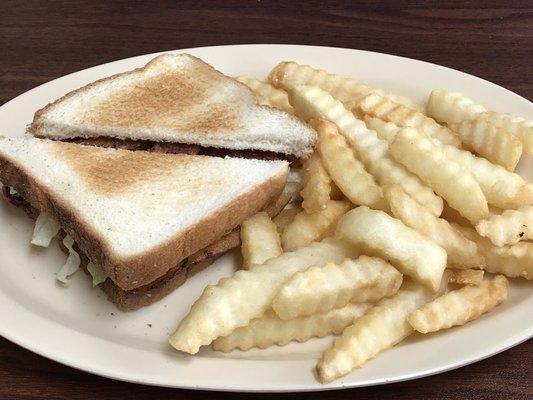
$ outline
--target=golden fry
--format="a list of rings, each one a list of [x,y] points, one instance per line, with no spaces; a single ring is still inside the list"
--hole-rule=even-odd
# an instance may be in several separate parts
[[[465,172],[467,170],[478,183],[489,204],[502,209],[511,208],[516,208],[533,202],[533,190],[519,175],[509,171],[499,165],[493,164],[484,158],[475,156],[470,152],[456,148],[452,146],[441,146],[441,148],[447,158],[461,166]]]
[[[418,177],[411,173],[388,154],[388,142],[378,139],[376,133],[370,130],[338,101],[326,92],[316,87],[299,86],[289,89],[289,96],[296,110],[307,118],[314,118],[318,113],[335,124],[342,135],[355,150],[357,156],[371,174],[375,176],[380,185],[400,184],[406,192],[438,216],[442,210],[442,200],[428,187],[422,183]],[[368,205],[374,208],[378,207]]]
[[[522,144],[522,151],[526,154],[533,154],[533,120],[526,120],[520,117],[514,117],[508,114],[503,114],[492,111],[489,111],[478,114],[476,118],[492,124],[498,128],[502,129],[518,138]]]
[[[266,212],[261,212],[253,216],[242,222],[240,232],[241,241],[242,243],[241,248],[243,259],[243,269],[249,269],[256,265],[260,265],[269,259],[279,256],[282,252],[280,237],[276,226],[272,221]]]
[[[268,106],[279,109],[288,113],[294,114],[294,110],[289,102],[287,93],[284,90],[276,88],[269,83],[252,78],[244,77],[236,77],[235,79],[249,87],[256,96],[259,104]]]
[[[349,202],[329,200],[325,208],[312,214],[303,211],[296,215],[291,223],[283,231],[281,239],[284,251],[291,251],[303,246],[310,244],[312,242],[320,240],[333,231],[338,221],[349,209]]]
[[[506,210],[500,215],[494,215],[487,219],[481,221],[476,225],[476,229],[479,234],[490,239],[494,245],[501,246],[518,243],[520,240],[533,240],[533,206],[525,206],[517,210]]]
[[[481,188],[489,204],[502,208],[515,208],[525,204],[529,204],[533,202],[533,192],[519,175],[508,171],[499,165],[496,165],[481,157],[477,157],[469,151],[463,150],[452,146],[440,144],[440,142],[434,140],[433,143],[439,144],[446,157],[452,161],[458,164],[466,171],[470,172]],[[369,128],[375,130],[377,134],[381,139],[386,140],[391,144],[401,128],[394,124],[374,117],[365,116],[365,122]]]
[[[305,161],[302,170],[302,186],[303,188],[300,193],[303,199],[302,206],[306,212],[311,213],[317,212],[325,208],[330,199],[331,187],[331,179],[323,166],[319,156],[315,153]]]
[[[365,123],[368,129],[375,131],[379,138],[386,141],[390,144],[394,139],[396,135],[401,128],[394,123],[386,121],[380,118],[365,114],[362,115],[362,119]]]
[[[376,94],[370,94],[354,104],[351,102],[352,108],[366,115],[379,118],[385,121],[391,122],[400,127],[407,127],[416,128],[426,135],[438,140],[444,144],[459,146],[461,142],[460,138],[453,132],[449,129],[437,123],[436,121],[420,112],[408,108]]]
[[[403,128],[396,136],[390,147],[390,153],[396,160],[406,166],[409,170],[417,175],[448,203],[452,207],[459,211],[463,216],[473,223],[485,218],[489,215],[487,201],[478,183],[474,179],[470,173],[462,169],[460,165],[449,160],[443,152],[441,147],[433,143],[431,139],[410,128]]]
[[[458,225],[454,225],[464,236],[477,243],[485,259],[486,263],[484,270],[491,273],[504,275],[511,278],[522,277],[528,280],[533,280],[533,243],[529,242],[521,242],[514,245],[499,247],[492,244],[490,240],[479,235],[473,228],[463,227]]]
[[[331,262],[339,262],[348,257],[357,257],[358,253],[354,248],[332,240],[325,240],[299,249],[294,252],[284,253],[251,270],[241,270],[236,272],[233,277],[221,279],[216,285],[210,285],[205,288],[202,294],[192,306],[188,314],[181,322],[169,339],[170,344],[176,349],[191,354],[196,354],[201,346],[209,344],[218,337],[226,336],[237,328],[248,325],[252,319],[261,317],[269,308],[274,297],[283,283],[295,273],[315,265],[319,266]]]
[[[437,89],[431,92],[427,105],[427,111],[429,116],[442,123],[459,123],[468,120],[476,119],[477,115],[486,111],[485,107],[476,103],[471,99],[468,98],[457,92],[453,92]]]
[[[478,286],[469,285],[457,290],[451,291],[423,306],[409,315],[408,320],[412,327],[419,332],[424,333],[433,332],[459,325],[462,325],[477,318],[481,315],[488,312],[506,299],[508,294],[508,281],[504,276],[499,275],[489,281],[483,281]]]
[[[408,314],[422,306],[433,298],[433,294],[423,287],[410,284],[404,287],[392,298],[383,299],[350,326],[345,329],[342,334],[329,349],[324,352],[316,367],[318,378],[322,383],[330,382],[350,372],[354,369],[360,367],[369,360],[399,343],[415,331],[407,321]]]
[[[393,266],[397,267],[399,271],[428,286],[436,292],[440,285],[447,260],[446,252],[439,246],[404,224],[399,220],[392,217],[382,211],[372,210],[364,205],[348,212],[339,222],[336,233],[337,238],[351,243],[370,255],[375,255],[389,261]]]
[[[315,314],[290,320],[282,320],[270,309],[262,316],[253,320],[246,326],[235,329],[230,335],[216,339],[212,344],[213,349],[217,351],[229,352],[234,349],[247,350],[256,347],[263,349],[275,345],[283,346],[293,341],[304,342],[314,337],[324,337],[330,335],[338,335],[348,326],[365,313],[373,305],[369,303],[348,304],[342,308],[334,309],[322,314]]]
[[[370,93],[376,93],[416,110],[423,111],[424,107],[421,103],[405,97],[390,93],[388,93],[381,89],[374,88],[358,82],[353,79],[334,74],[329,73],[323,70],[313,68],[307,65],[300,65],[294,62],[281,62],[272,70],[269,76],[269,80],[275,87],[287,89],[288,86],[303,85],[316,86],[328,92],[338,100],[343,102],[354,101],[359,99]]]
[[[317,119],[315,123],[315,127],[318,133],[317,149],[323,164],[330,176],[345,196],[355,205],[366,205],[380,209],[386,208],[386,203],[382,195],[382,191],[375,181],[372,175],[366,172],[363,166],[356,158],[352,150],[348,145],[345,138],[339,134],[335,125],[322,119]]]
[[[476,153],[494,163],[502,166],[509,171],[514,171],[522,153],[522,142],[516,137],[502,129],[496,127],[488,122],[481,120],[472,120],[470,121],[464,121],[460,123],[447,125],[453,130],[458,133],[462,141],[464,147]]]
[[[272,306],[277,315],[282,319],[288,320],[303,316],[326,312],[333,309],[342,307],[349,303],[376,302],[382,298],[391,296],[397,292],[402,282],[402,275],[388,263],[378,258],[361,256],[356,260],[345,260],[340,264],[329,263],[322,267],[312,267],[304,271],[295,274],[280,290],[274,300]]]
[[[444,219],[436,217],[409,196],[398,186],[386,187],[384,191],[385,197],[389,203],[393,215],[405,224],[431,240],[446,250],[448,259],[448,264],[458,268],[463,268],[480,267],[484,265],[484,260],[480,253],[476,244],[466,238],[458,232]]]
[[[527,154],[533,154],[533,121],[522,118],[487,110],[486,108],[470,99],[457,92],[449,92],[442,90],[433,90],[430,96],[427,107],[428,114],[440,122],[451,123],[459,123],[470,120],[482,120],[502,129],[518,138],[522,144],[522,151]]]

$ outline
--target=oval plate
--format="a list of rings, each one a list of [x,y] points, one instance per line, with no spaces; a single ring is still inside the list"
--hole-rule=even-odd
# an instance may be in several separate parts
[[[306,343],[245,352],[217,353],[206,348],[194,357],[176,352],[167,344],[167,337],[205,287],[232,273],[237,259],[235,254],[228,254],[167,297],[153,305],[134,312],[122,313],[116,310],[99,289],[93,289],[89,279],[82,273],[75,274],[68,289],[55,284],[54,273],[66,259],[55,244],[44,250],[29,245],[33,225],[23,212],[2,201],[0,205],[0,316],[0,335],[34,352],[67,365],[96,374],[126,381],[181,388],[241,391],[308,391],[366,386],[411,379],[438,373],[468,364],[500,352],[533,336],[533,320],[527,317],[533,307],[531,284],[521,280],[512,280],[509,300],[491,313],[464,327],[426,336],[416,335],[345,377],[327,385],[316,383],[312,371],[321,353],[331,342],[330,338],[312,340]],[[437,87],[461,91],[496,110],[533,118],[533,107],[529,101],[497,85],[467,74],[428,63],[384,54],[336,48],[288,45],[237,45],[178,50],[198,56],[228,75],[243,75],[262,78],[281,60],[293,60],[350,76],[368,84],[424,100],[432,89]],[[0,133],[10,136],[22,135],[36,110],[69,91],[101,78],[142,66],[152,58],[153,54],[116,61],[71,74],[29,91],[0,107]],[[523,175],[529,170],[528,180],[533,178],[533,159],[521,160],[519,170]]]

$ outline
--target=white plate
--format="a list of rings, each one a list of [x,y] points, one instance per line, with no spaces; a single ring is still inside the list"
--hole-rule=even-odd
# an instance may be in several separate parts
[[[55,285],[54,274],[65,258],[55,244],[43,251],[29,246],[32,224],[22,211],[0,201],[0,335],[37,353],[67,365],[93,373],[121,380],[173,387],[241,391],[305,391],[373,385],[416,378],[456,368],[500,352],[533,336],[533,298],[531,284],[524,281],[512,281],[509,300],[490,314],[464,327],[425,337],[415,336],[345,377],[328,385],[320,385],[315,381],[312,371],[317,359],[330,340],[324,339],[263,350],[223,354],[204,349],[194,358],[172,350],[167,343],[167,337],[206,285],[232,273],[235,254],[227,255],[158,303],[135,312],[125,313],[118,312],[98,289],[92,289],[88,277],[78,272],[67,289]],[[473,76],[432,64],[388,55],[347,49],[284,45],[239,45],[182,50],[200,57],[228,75],[246,75],[262,78],[280,60],[294,60],[355,77],[361,81],[424,100],[431,89],[437,87],[459,90],[495,109],[533,118],[533,108],[530,102],[503,88]],[[75,73],[45,84],[18,97],[0,108],[0,132],[6,135],[22,135],[36,110],[69,91],[100,78],[144,65],[153,55],[146,55],[106,64]],[[521,172],[529,171],[529,179],[533,178],[533,164],[531,159],[521,161]]]

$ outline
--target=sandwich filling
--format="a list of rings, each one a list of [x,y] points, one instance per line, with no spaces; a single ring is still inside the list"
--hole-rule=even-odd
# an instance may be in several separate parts
[[[126,311],[137,309],[155,302],[168,294],[183,283],[188,278],[209,265],[226,252],[240,245],[239,228],[235,228],[216,242],[182,260],[165,274],[148,284],[131,290],[125,290],[116,285],[111,279],[105,276],[100,268],[94,265],[74,242],[69,246],[65,239],[70,238],[62,229],[53,235],[58,239],[60,247],[66,254],[79,254],[79,261],[75,268],[69,265],[70,274],[63,273],[61,269],[58,273],[58,277],[62,277],[61,281],[65,284],[66,278],[80,267],[93,277],[93,283],[96,279],[101,280],[97,284],[107,295],[110,300],[116,304],[119,309]],[[2,186],[2,193],[6,200],[12,204],[23,209],[30,218],[37,220],[41,214],[37,209],[30,205],[24,198],[7,186]],[[51,237],[46,237],[45,241],[49,243]]]
[[[68,275],[72,274],[80,267],[93,278],[93,286],[98,286],[104,291],[109,299],[122,311],[131,311],[148,305],[159,300],[169,294],[183,283],[190,277],[207,267],[224,254],[240,245],[239,227],[235,228],[215,242],[180,261],[177,265],[170,269],[163,275],[148,284],[129,290],[122,289],[103,273],[102,269],[92,263],[75,242],[69,242],[70,237],[58,226],[56,230],[54,224],[49,217],[41,227],[46,231],[38,236],[39,243],[47,246],[53,237],[57,237],[61,250],[68,254],[70,260],[78,258],[77,265],[67,262],[57,275],[63,283],[68,279]],[[2,185],[2,194],[8,202],[23,209],[30,218],[38,221],[43,214],[10,187]],[[275,215],[284,208],[291,197],[289,193],[284,192],[280,197],[266,207],[265,211],[270,214]]]
[[[103,137],[66,139],[64,141],[78,144],[109,148],[129,150],[134,151],[141,150],[166,154],[177,154],[200,155],[219,157],[236,157],[249,159],[272,160],[284,160],[288,161],[292,164],[296,162],[297,158],[293,156],[285,154],[267,151],[249,149],[243,150],[209,147],[203,147],[199,145],[164,142],[158,142],[146,140],[135,140]]]

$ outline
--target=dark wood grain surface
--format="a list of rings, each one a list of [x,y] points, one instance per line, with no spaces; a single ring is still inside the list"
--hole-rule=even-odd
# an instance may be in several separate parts
[[[533,99],[533,84],[530,78],[533,40],[533,1],[437,2],[412,1],[403,4],[395,1],[361,2],[185,1],[151,2],[146,1],[100,2],[17,1],[3,0],[0,15],[0,104],[44,82],[81,69],[130,56],[165,50],[199,46],[246,43],[283,43],[325,45],[370,50],[415,58],[459,69],[499,84],[529,99]],[[179,398],[186,399],[215,398],[340,398],[377,399],[391,397],[398,399],[468,399],[472,398],[533,399],[533,341],[529,341],[487,360],[450,372],[414,381],[377,387],[315,394],[265,395],[211,393],[163,389],[112,381],[69,368],[43,358],[0,338],[0,399],[79,399],[96,398],[119,399]]]

